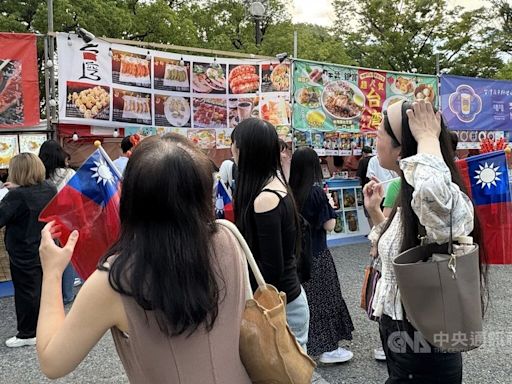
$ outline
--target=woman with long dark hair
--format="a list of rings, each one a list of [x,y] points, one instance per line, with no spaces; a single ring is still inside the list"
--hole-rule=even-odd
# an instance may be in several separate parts
[[[237,176],[234,203],[236,225],[247,240],[265,280],[287,295],[286,311],[288,323],[300,345],[306,350],[309,324],[309,311],[306,295],[300,284],[297,268],[296,256],[300,242],[298,214],[291,191],[284,179],[281,164],[278,136],[274,127],[269,123],[260,119],[250,118],[240,123],[233,132],[232,154],[237,165]]]
[[[45,167],[46,175],[45,173],[46,179],[55,185],[59,192],[74,175],[75,171],[67,166],[67,159],[69,156],[58,142],[54,140],[47,140],[42,144],[39,152],[39,156]],[[75,296],[73,290],[76,273],[71,263],[66,268],[63,274],[62,281],[62,285],[63,301],[65,305],[69,304],[74,301]]]
[[[291,162],[290,183],[299,211],[311,226],[312,249],[311,278],[303,284],[308,300],[310,312],[310,319],[309,336],[307,349],[309,354],[313,356],[320,356],[319,360],[323,363],[339,363],[348,361],[353,357],[353,353],[339,346],[339,340],[352,340],[353,323],[345,302],[342,296],[340,284],[332,256],[327,246],[326,232],[334,230],[336,214],[327,196],[322,187],[322,174],[319,157],[313,149],[306,147],[298,149],[293,155]]]
[[[245,301],[243,253],[235,237],[226,228],[215,226],[212,193],[211,165],[208,158],[193,146],[167,138],[153,137],[144,140],[136,147],[125,169],[120,202],[121,233],[119,239],[101,261],[99,270],[95,271],[83,286],[67,316],[59,299],[61,275],[71,256],[79,233],[73,232],[64,248],[57,247],[52,240],[58,230],[52,222],[43,229],[40,251],[44,274],[41,307],[37,336],[37,350],[42,371],[51,378],[61,377],[74,370],[107,330],[111,329],[115,344],[131,383],[251,383],[239,357],[239,332]]]
[[[397,338],[397,331],[407,332],[409,337],[417,342],[421,335],[415,332],[402,310],[401,298],[392,265],[393,259],[400,253],[420,244],[419,233],[420,224],[425,227],[427,236],[425,240],[430,243],[436,242],[440,244],[448,242],[450,230],[450,211],[453,218],[453,237],[472,235],[476,242],[480,241],[479,227],[472,204],[466,193],[460,176],[455,164],[450,135],[439,113],[434,111],[432,105],[423,101],[412,103],[397,103],[389,107],[377,134],[377,154],[382,167],[397,172],[401,177],[400,195],[389,217],[385,218],[380,208],[383,196],[383,187],[375,180],[370,181],[364,188],[365,205],[375,225],[369,237],[376,244],[382,264],[382,277],[378,283],[373,302],[373,314],[380,318],[380,333],[388,367],[389,379],[385,382],[389,384],[408,382],[421,383],[462,383],[462,358],[460,353],[440,353],[433,347],[429,353],[416,351],[408,345],[405,351],[390,347],[401,343]],[[485,268],[481,267],[483,291],[486,285]],[[485,261],[485,255],[481,253],[482,261]]]

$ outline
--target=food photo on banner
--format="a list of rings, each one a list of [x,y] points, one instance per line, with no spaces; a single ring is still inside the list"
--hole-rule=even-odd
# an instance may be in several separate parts
[[[466,132],[471,135],[473,131],[487,131],[510,130],[512,125],[512,81],[482,79],[459,76],[443,75],[441,79],[441,101],[443,116],[450,129]],[[464,142],[466,137],[458,137]],[[469,142],[473,141],[469,136]]]
[[[39,108],[39,86],[37,62],[36,36],[34,34],[0,33],[0,127],[4,128],[27,127],[39,124],[40,113]]]
[[[436,76],[431,76],[416,74],[396,73],[296,60],[293,67],[293,76],[294,84],[293,95],[294,99],[293,120],[292,124],[294,129],[324,132],[340,131],[352,133],[369,132],[375,132],[380,124],[382,117],[382,111],[394,103],[404,100],[412,101],[418,99],[428,100],[437,107],[438,101],[438,85]]]
[[[291,137],[290,78],[290,64],[275,62],[270,59],[249,59],[245,60],[184,55],[115,44],[97,38],[88,43],[73,34],[59,33],[57,37],[58,59],[68,64],[59,68],[59,120],[65,124],[81,124],[104,127],[123,128],[126,136],[133,131],[142,135],[178,132],[190,138],[206,149],[229,149],[231,131],[242,121],[251,117],[260,117],[274,123],[280,137]]]

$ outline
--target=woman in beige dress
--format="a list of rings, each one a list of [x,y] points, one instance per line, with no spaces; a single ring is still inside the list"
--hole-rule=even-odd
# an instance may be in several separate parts
[[[59,235],[54,223],[48,223],[42,232],[41,260],[44,273],[41,306],[37,335],[37,351],[42,371],[50,378],[62,377],[73,371],[105,333],[110,328],[118,353],[131,383],[236,383],[246,384],[251,383],[239,357],[239,331],[245,300],[242,252],[234,236],[225,229],[215,225],[211,186],[211,167],[207,157],[188,143],[166,138],[153,137],[142,141],[134,151],[125,171],[120,202],[121,235],[100,263],[100,268],[86,281],[69,313],[65,314],[61,298],[61,283],[62,273],[70,259],[79,234],[75,231],[62,249],[51,240]]]

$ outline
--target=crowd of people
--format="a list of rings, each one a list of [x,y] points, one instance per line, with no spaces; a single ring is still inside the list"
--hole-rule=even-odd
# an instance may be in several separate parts
[[[128,139],[122,142],[123,157],[115,162],[123,176],[120,205],[121,234],[74,299],[72,291],[74,276],[70,261],[80,232],[74,230],[66,244],[59,244],[56,223],[41,224],[37,219],[41,210],[74,173],[66,165],[66,154],[55,141],[44,143],[39,157],[24,153],[12,158],[9,173],[9,192],[0,203],[0,226],[6,226],[6,243],[14,285],[18,334],[5,342],[12,347],[36,344],[41,370],[50,378],[62,377],[73,371],[109,329],[130,382],[187,383],[209,382],[250,383],[239,355],[239,330],[245,303],[243,251],[232,233],[216,223],[212,195],[212,162],[201,150],[182,136],[170,134],[145,138],[134,149]],[[280,140],[272,124],[252,117],[240,123],[232,134],[232,158],[221,165],[220,174],[233,196],[236,225],[248,243],[266,282],[286,294],[286,321],[302,349],[325,365],[350,361],[354,354],[339,343],[351,340],[354,326],[344,298],[333,259],[327,245],[326,234],[334,229],[336,216],[331,196],[323,189],[321,162],[314,149],[300,148],[292,154],[288,145]],[[382,345],[376,346],[375,357],[388,363],[389,383],[462,383],[462,362],[461,353],[419,353],[409,348],[401,353],[389,348],[388,337],[397,330],[415,331],[403,313],[400,295],[391,263],[400,252],[418,245],[418,224],[425,226],[428,242],[444,242],[448,237],[448,217],[452,213],[454,236],[472,235],[478,242],[478,227],[473,208],[456,171],[450,133],[430,104],[422,101],[414,103],[396,103],[389,107],[378,131],[377,156],[371,156],[371,149],[364,148],[358,171],[362,183],[365,209],[373,229],[369,235],[373,255],[381,259],[382,276],[377,285],[371,309],[378,322]],[[311,256],[303,255],[304,222],[310,230]],[[74,300],[68,314],[63,305]]]

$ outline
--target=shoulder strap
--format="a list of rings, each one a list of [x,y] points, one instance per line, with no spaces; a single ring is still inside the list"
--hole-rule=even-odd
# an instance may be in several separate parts
[[[281,195],[278,191],[265,188],[260,192],[269,192],[275,194],[277,197],[278,195],[279,200],[281,200],[285,197]]]
[[[249,247],[247,243],[238,229],[232,222],[222,219],[217,219],[216,222],[217,224],[222,226],[229,230],[235,237],[238,241],[245,255],[243,262],[245,271],[244,270],[246,289],[246,299],[252,299],[253,297],[252,291],[247,264],[248,263],[258,284],[259,287],[264,288],[266,284],[263,276],[260,271]]]

